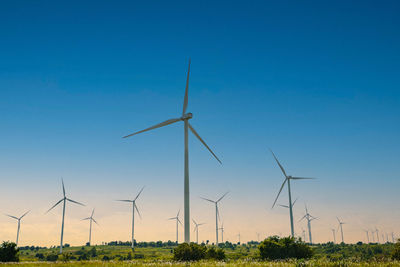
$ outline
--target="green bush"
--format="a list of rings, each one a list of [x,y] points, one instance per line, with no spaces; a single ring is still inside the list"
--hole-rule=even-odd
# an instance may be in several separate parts
[[[199,245],[195,243],[189,243],[191,244],[183,243],[178,246],[178,247],[174,249],[174,260],[181,261],[196,261],[204,259],[208,259],[223,260],[226,258],[224,250],[220,248],[216,248],[213,246],[207,248],[205,245]]]
[[[16,244],[12,242],[8,242],[4,241],[0,246],[0,262],[17,262],[19,261],[19,257],[18,254],[19,250],[16,245]]]
[[[391,255],[394,260],[400,260],[400,239],[398,239],[396,245],[395,243],[394,248]]]
[[[58,255],[56,254],[48,254],[46,257],[46,261],[51,261],[53,262],[58,260]]]
[[[271,260],[286,259],[290,258],[303,259],[311,258],[312,254],[312,249],[306,244],[299,239],[294,238],[290,237],[281,238],[277,236],[273,236],[265,240],[258,246],[260,255],[261,258]]]

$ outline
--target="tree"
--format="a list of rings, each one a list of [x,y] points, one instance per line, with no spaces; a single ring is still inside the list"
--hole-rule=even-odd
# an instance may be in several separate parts
[[[400,260],[400,240],[399,238],[394,246],[394,248],[392,252],[392,258],[396,260]]]
[[[312,249],[306,244],[299,239],[294,238],[290,237],[281,238],[277,236],[273,236],[266,239],[258,246],[261,258],[271,260],[283,259],[294,258],[298,259],[309,258],[312,256]]]
[[[197,261],[205,258],[206,254],[206,248],[205,246],[201,246],[197,244],[193,243],[187,244],[188,243],[183,243],[179,245],[178,246],[178,247],[174,249],[174,260],[183,261]]]
[[[15,243],[11,242],[4,241],[0,246],[0,262],[17,262],[19,261],[19,257],[18,254],[19,250],[16,245]]]

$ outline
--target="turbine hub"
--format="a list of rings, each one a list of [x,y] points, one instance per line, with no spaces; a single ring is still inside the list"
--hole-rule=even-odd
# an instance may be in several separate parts
[[[183,120],[187,120],[192,118],[193,117],[192,113],[188,113],[184,114],[181,118]]]

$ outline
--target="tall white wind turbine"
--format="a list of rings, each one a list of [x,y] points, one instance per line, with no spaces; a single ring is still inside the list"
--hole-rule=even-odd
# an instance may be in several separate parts
[[[167,220],[176,220],[176,243],[177,245],[179,240],[178,237],[179,237],[178,234],[179,232],[178,225],[179,227],[178,223],[182,225],[183,226],[179,218],[180,210],[179,210],[176,216],[177,217],[172,217]]]
[[[136,202],[136,201],[142,192],[144,188],[143,186],[142,188],[137,195],[133,200],[118,200],[116,201],[127,202],[132,203],[132,222],[131,239],[132,244],[131,246],[133,251],[134,249],[134,228],[135,208],[137,212],[140,218],[141,218],[141,215],[137,207]]]
[[[194,224],[195,224],[194,232],[196,232],[196,242],[198,245],[198,234],[199,226],[206,224],[204,223],[198,223],[193,219],[192,219]]]
[[[308,230],[309,234],[309,243],[312,244],[312,240],[311,227],[311,221],[316,220],[314,219],[318,219],[317,218],[311,215],[308,211],[307,206],[305,206],[305,213],[306,211],[305,215],[298,221],[303,221],[301,220],[306,219],[307,221]]]
[[[60,248],[60,254],[62,254],[63,244],[64,223],[65,214],[66,202],[68,201],[82,206],[86,206],[85,205],[81,203],[74,200],[70,199],[66,197],[65,189],[63,181],[63,179],[61,179],[62,183],[63,194],[63,198],[60,200],[47,211],[46,214],[62,202],[63,202],[63,206],[62,221],[61,231]]]
[[[22,218],[30,212],[31,211],[27,211],[27,212],[22,215],[22,216],[18,218],[18,217],[6,214],[5,215],[12,218],[17,220],[18,222],[17,233],[16,242],[16,246],[18,246],[19,237],[20,227],[20,223]]]
[[[294,237],[294,230],[293,211],[293,206],[291,196],[291,192],[290,181],[293,180],[313,179],[315,178],[294,177],[286,174],[285,170],[284,169],[276,157],[274,153],[270,150],[275,160],[283,173],[285,177],[285,179],[274,202],[272,206],[272,208],[274,207],[285,184],[287,181],[288,186],[289,204],[290,223],[291,229],[291,236]]]
[[[185,122],[184,123],[184,239],[185,243],[190,243],[190,201],[189,178],[189,162],[188,133],[189,129],[200,141],[209,151],[216,159],[220,164],[221,162],[219,159],[210,148],[189,123],[189,121],[192,117],[192,113],[186,113],[188,104],[189,75],[190,73],[190,59],[189,64],[186,84],[182,115],[178,118],[170,119],[145,129],[128,135],[123,137],[124,138],[130,137],[134,135],[158,128],[181,121]]]
[[[219,228],[218,219],[220,219],[219,211],[218,207],[218,203],[230,192],[226,192],[225,194],[221,196],[218,200],[214,201],[206,198],[201,197],[202,199],[210,202],[215,204],[215,209],[216,215],[215,213],[216,219],[216,245],[218,245],[218,232]]]
[[[89,237],[89,243],[88,241],[89,246],[91,246],[91,242],[92,226],[92,222],[94,222],[98,225],[97,221],[93,218],[94,213],[95,209],[93,209],[90,217],[88,217],[81,220],[89,220],[90,222]]]
[[[338,231],[340,226],[341,234],[342,243],[344,243],[344,238],[342,225],[347,223],[341,221],[338,217],[336,217],[339,224],[338,226],[338,230],[337,228]]]

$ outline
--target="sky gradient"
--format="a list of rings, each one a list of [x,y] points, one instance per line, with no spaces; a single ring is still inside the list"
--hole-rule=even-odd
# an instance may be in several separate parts
[[[175,223],[165,220],[183,209],[183,124],[179,123],[124,140],[122,136],[180,115],[182,108],[188,59],[192,59],[188,111],[193,112],[192,125],[223,162],[222,167],[193,135],[189,136],[191,203],[191,218],[206,223],[199,233],[199,240],[215,240],[214,206],[198,197],[217,198],[228,190],[229,194],[221,203],[220,210],[225,228],[224,239],[236,242],[239,231],[243,241],[255,240],[257,231],[264,236],[274,234],[288,235],[290,231],[288,210],[281,208],[270,209],[284,177],[267,149],[272,148],[289,175],[317,177],[315,181],[296,181],[292,187],[292,196],[299,199],[294,209],[296,234],[307,224],[297,221],[304,215],[304,202],[319,220],[313,222],[313,240],[318,243],[332,240],[331,228],[337,228],[336,215],[347,223],[344,227],[346,242],[366,241],[363,230],[377,227],[382,231],[400,233],[400,218],[398,190],[400,186],[400,122],[400,27],[400,3],[396,1],[292,1],[212,2],[136,3],[132,1],[2,1],[0,5],[0,183],[0,212],[20,216],[27,210],[33,210],[22,222],[20,245],[58,245],[60,232],[61,207],[44,216],[45,211],[62,197],[61,176],[65,182],[67,193],[72,199],[85,203],[87,207],[67,205],[64,242],[79,246],[87,241],[88,222],[79,220],[89,216],[92,208],[96,208],[95,218],[101,226],[93,229],[93,243],[115,240],[130,240],[130,206],[113,200],[134,197],[142,186],[146,186],[137,204],[144,218],[136,220],[136,240],[175,240]],[[0,215],[0,240],[15,240],[16,221]],[[285,189],[278,202],[287,205],[287,193]]]

